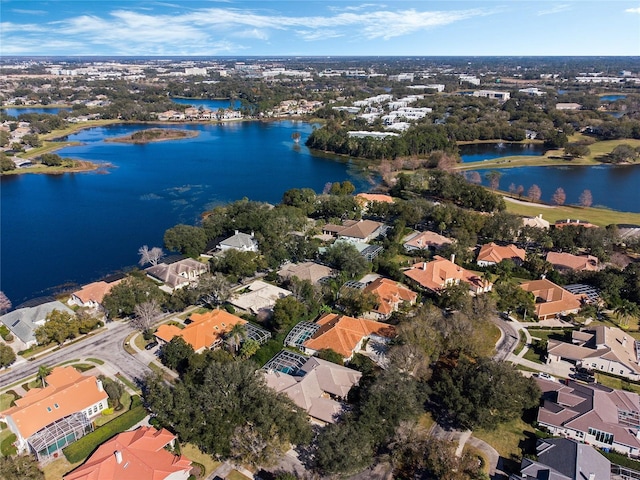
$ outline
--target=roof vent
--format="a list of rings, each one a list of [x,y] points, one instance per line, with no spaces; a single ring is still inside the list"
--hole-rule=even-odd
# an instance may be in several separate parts
[[[117,449],[114,453],[116,460],[117,464],[121,464],[123,460],[122,456],[122,452],[118,450]]]

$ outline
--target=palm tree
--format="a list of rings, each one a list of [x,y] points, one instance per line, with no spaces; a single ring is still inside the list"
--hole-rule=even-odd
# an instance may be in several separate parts
[[[627,328],[629,323],[629,318],[638,316],[640,314],[640,310],[637,305],[625,299],[614,309],[614,312],[619,319],[621,328]]]
[[[37,380],[41,380],[43,389],[46,385],[46,381],[45,380],[47,376],[51,373],[52,369],[45,365],[43,365],[39,367],[37,374]]]
[[[236,354],[237,354],[241,343],[247,336],[247,330],[244,324],[236,323],[225,335],[225,340],[227,344],[232,345]]]

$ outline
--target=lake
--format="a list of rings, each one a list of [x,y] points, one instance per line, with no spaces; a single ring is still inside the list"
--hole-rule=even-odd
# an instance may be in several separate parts
[[[174,98],[170,98],[173,102],[184,105],[190,105],[197,108],[202,107],[214,111],[220,109],[227,109],[231,107],[235,110],[240,109],[241,105],[240,100],[234,100],[233,103],[228,99],[224,99],[220,100],[216,99],[212,100],[208,99],[175,98]]]
[[[307,123],[286,121],[269,123],[247,122],[169,126],[162,127],[197,130],[200,135],[194,138],[137,145],[104,142],[105,138],[128,135],[150,125],[117,125],[88,129],[69,136],[67,140],[84,142],[81,146],[65,148],[57,152],[62,156],[113,164],[94,172],[54,175],[17,175],[0,177],[2,252],[0,260],[0,287],[16,305],[26,299],[58,291],[61,286],[87,283],[127,266],[135,265],[138,260],[137,250],[141,245],[162,246],[164,230],[178,223],[195,224],[204,210],[245,197],[255,200],[278,203],[286,189],[307,187],[321,192],[326,182],[350,180],[359,191],[367,191],[371,185],[368,179],[353,162],[314,155],[303,144],[313,128]],[[290,139],[292,132],[300,132],[302,136],[299,146]]]
[[[600,101],[608,101],[613,102],[622,99],[624,99],[628,96],[621,94],[613,94],[609,95],[605,95],[600,97]]]
[[[71,111],[71,108],[59,108],[55,107],[53,108],[5,108],[1,111],[10,116],[17,117],[21,114],[51,114],[55,115],[62,111]]]
[[[509,156],[539,156],[544,154],[547,149],[542,144],[501,142],[503,143],[481,143],[467,144],[459,146],[460,155],[463,163],[476,162]]]
[[[550,203],[555,190],[561,186],[566,192],[566,204],[578,204],[578,198],[585,189],[591,190],[593,198],[593,206],[603,206],[616,210],[631,212],[640,212],[640,165],[627,165],[623,166],[605,165],[596,166],[528,167],[520,167],[504,169],[495,169],[502,174],[499,189],[507,191],[512,182],[515,186],[523,185],[525,194],[532,185],[537,184],[542,190],[542,200]],[[484,184],[488,186],[488,182],[484,177],[485,171],[480,171]]]

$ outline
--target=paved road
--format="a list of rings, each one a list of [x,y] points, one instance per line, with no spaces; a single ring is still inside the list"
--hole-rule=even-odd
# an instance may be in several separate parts
[[[515,349],[517,347],[519,340],[519,335],[518,331],[512,322],[508,321],[496,316],[493,316],[492,320],[502,332],[502,337],[496,346],[496,353],[493,358],[498,361],[505,361]]]
[[[32,361],[27,361],[15,364],[7,371],[0,374],[0,387],[9,385],[37,372],[39,366],[44,365],[51,366],[71,359],[91,357],[97,358],[107,361],[118,371],[133,381],[141,379],[152,370],[147,365],[125,351],[123,345],[125,339],[132,329],[126,322],[110,322],[104,331],[74,344],[68,345],[58,351],[39,357]]]

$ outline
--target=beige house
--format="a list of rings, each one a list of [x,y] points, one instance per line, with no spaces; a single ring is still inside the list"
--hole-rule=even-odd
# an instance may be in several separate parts
[[[426,289],[436,293],[450,285],[457,284],[463,282],[469,285],[470,291],[474,294],[478,294],[490,291],[493,285],[492,283],[481,278],[473,272],[468,271],[449,260],[439,256],[435,256],[431,262],[420,262],[415,264],[409,269],[403,272],[405,276],[411,279],[418,285]]]
[[[504,246],[500,246],[492,242],[482,246],[479,252],[476,262],[478,265],[484,267],[497,264],[504,260],[510,259],[517,265],[522,265],[525,259],[526,253],[524,249],[519,248],[512,244]]]
[[[599,265],[598,258],[592,255],[574,255],[569,253],[557,252],[547,252],[546,260],[553,265],[554,269],[560,272],[579,271],[595,271],[599,270]]]
[[[196,282],[201,275],[209,271],[209,265],[205,264],[190,258],[185,258],[172,263],[162,263],[146,268],[145,271],[149,277],[163,284],[160,288],[165,291],[171,293],[175,290],[186,287],[192,283]]]

